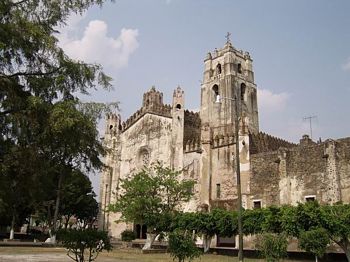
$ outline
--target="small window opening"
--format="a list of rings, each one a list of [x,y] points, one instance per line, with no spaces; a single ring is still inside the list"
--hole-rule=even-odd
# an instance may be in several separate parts
[[[109,128],[110,130],[113,129],[113,125],[110,125]]]
[[[217,74],[221,74],[222,72],[221,64],[218,64],[216,68]]]
[[[177,104],[176,107],[177,110],[180,110],[181,109],[181,105],[179,104]]]
[[[253,209],[261,209],[262,205],[261,207],[261,200],[254,200],[253,203]]]
[[[217,96],[219,95],[219,89],[218,85],[214,85],[212,89],[216,97]]]
[[[316,200],[316,196],[312,195],[310,196],[305,196],[305,202],[311,202]]]
[[[244,101],[244,99],[246,88],[246,86],[243,82],[241,85],[241,95],[240,93],[241,97],[241,100]]]
[[[219,199],[221,196],[221,185],[220,184],[216,184],[216,197]]]
[[[242,72],[242,65],[239,63],[237,66],[237,72],[241,74]]]

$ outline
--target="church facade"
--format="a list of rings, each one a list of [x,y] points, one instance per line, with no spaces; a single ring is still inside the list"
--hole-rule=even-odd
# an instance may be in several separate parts
[[[163,104],[163,94],[154,87],[144,94],[141,108],[124,122],[118,114],[107,114],[104,142],[109,151],[104,161],[111,169],[102,173],[100,187],[100,228],[108,231],[112,237],[119,238],[122,231],[126,229],[135,229],[142,238],[142,226],[115,222],[119,218],[119,214],[104,212],[106,206],[115,202],[118,194],[120,180],[153,162],[160,161],[165,165],[182,171],[182,178],[196,181],[193,199],[183,207],[184,211],[198,211],[215,207],[230,209],[237,209],[237,184],[235,162],[235,126],[238,126],[238,133],[242,202],[243,208],[258,208],[270,205],[295,204],[315,199],[321,203],[350,202],[350,138],[314,142],[305,134],[298,145],[267,134],[260,131],[259,126],[257,91],[251,57],[248,52],[238,50],[228,41],[223,48],[208,53],[204,61],[204,71],[200,94],[201,104],[199,113],[185,110],[185,93],[179,86],[174,90],[172,105]]]

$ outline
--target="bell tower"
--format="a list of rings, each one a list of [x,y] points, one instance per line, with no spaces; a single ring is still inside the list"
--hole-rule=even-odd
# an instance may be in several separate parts
[[[254,73],[252,67],[252,60],[248,52],[244,52],[240,50],[235,49],[228,38],[227,41],[222,49],[215,49],[214,52],[208,53],[204,61],[204,75],[201,90],[201,119],[203,124],[212,127],[229,126],[233,127],[233,121],[237,116],[235,103],[238,103],[238,116],[244,118],[244,121],[250,133],[257,133],[259,130],[257,100],[257,89],[254,80]]]
[[[200,200],[202,205],[211,205],[211,201],[222,200],[221,195],[221,190],[224,198],[232,200],[235,196],[229,196],[235,188],[237,182],[231,173],[236,172],[235,159],[236,152],[235,144],[237,140],[240,141],[239,145],[240,159],[245,165],[241,171],[242,187],[242,193],[247,192],[248,188],[249,174],[249,153],[243,153],[248,151],[249,146],[248,133],[259,133],[258,111],[257,104],[257,92],[252,65],[252,60],[248,52],[245,52],[235,49],[231,43],[228,35],[227,40],[223,48],[214,50],[214,52],[208,53],[204,61],[204,70],[203,81],[201,87],[201,106],[200,110],[201,124],[201,143],[202,147],[201,162],[201,181]],[[236,137],[235,122],[238,121],[238,136]]]

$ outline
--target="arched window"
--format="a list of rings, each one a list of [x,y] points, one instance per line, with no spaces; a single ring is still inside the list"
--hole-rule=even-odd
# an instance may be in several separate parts
[[[145,148],[141,148],[139,152],[138,161],[139,159],[138,163],[139,161],[139,166],[141,166],[145,167],[149,166],[150,162],[150,155],[149,151]]]
[[[217,74],[221,74],[222,71],[221,64],[219,63],[216,68]]]
[[[176,107],[177,110],[180,110],[181,109],[181,105],[179,104],[177,104]]]
[[[219,86],[215,84],[212,88],[212,90],[214,94],[214,102],[219,102],[220,100]]]
[[[246,86],[243,82],[241,85],[241,95],[240,93],[241,97],[241,100],[244,101],[244,99],[246,88]]]
[[[237,71],[238,73],[242,73],[242,65],[239,63],[237,66]]]
[[[219,95],[219,89],[218,85],[215,84],[212,88],[213,92],[214,92],[215,96]]]

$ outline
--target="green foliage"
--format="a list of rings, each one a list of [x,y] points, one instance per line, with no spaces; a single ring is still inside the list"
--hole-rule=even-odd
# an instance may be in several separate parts
[[[197,247],[193,239],[192,240],[192,235],[186,231],[183,231],[177,230],[169,234],[169,238],[168,249],[170,253],[173,258],[173,260],[177,260],[179,262],[183,262],[186,260],[191,261],[195,258],[200,256],[201,254],[200,250]]]
[[[0,131],[0,182],[2,186],[0,190],[0,220],[7,223],[14,218],[18,223],[35,210],[43,214],[42,210],[46,209],[47,221],[57,220],[52,218],[52,199],[56,198],[54,217],[57,219],[63,176],[78,170],[100,169],[103,165],[99,157],[104,153],[96,128],[96,120],[102,113],[116,106],[115,104],[105,105],[92,103],[88,106],[82,106],[77,95],[99,87],[111,89],[111,78],[104,74],[100,65],[75,61],[69,58],[58,45],[57,35],[60,27],[64,25],[70,15],[82,13],[94,4],[102,5],[103,0],[29,0],[19,1],[5,0],[0,2]]]
[[[210,212],[206,213],[177,213],[172,222],[172,230],[175,230],[177,228],[184,230],[192,231],[196,231],[197,234],[204,235],[211,237],[216,234],[225,237],[230,237],[237,233],[237,213],[232,211],[228,211],[221,209],[214,209]]]
[[[281,222],[281,207],[271,206],[263,209],[262,210],[264,213],[265,218],[262,225],[262,232],[281,233],[283,232]]]
[[[121,181],[121,192],[115,204],[111,205],[108,209],[114,212],[121,212],[123,220],[131,222],[137,222],[142,224],[146,224],[148,229],[155,232],[168,231],[172,218],[182,203],[188,201],[194,193],[190,190],[195,182],[191,181],[179,181],[178,177],[180,173],[174,171],[169,168],[163,167],[160,163],[153,165],[150,169],[145,169],[138,173],[128,178]]]
[[[326,230],[322,228],[315,228],[317,229],[308,230],[310,231],[301,232],[298,241],[299,239],[299,246],[306,251],[314,254],[318,257],[322,257],[326,251],[326,249],[330,242],[330,240]]]
[[[98,231],[94,229],[72,229],[70,230],[62,230],[58,231],[57,236],[58,240],[62,242],[63,246],[68,250],[67,255],[73,260],[79,262],[89,261],[89,262],[93,261],[97,258],[98,254],[104,250],[108,251],[112,248],[107,232],[102,231]]]
[[[331,237],[333,241],[340,245],[344,245],[346,241],[349,241],[350,237],[350,204],[336,204],[332,206],[322,206],[320,212],[320,218],[322,218],[321,222],[323,228],[327,230],[328,233]]]
[[[300,247],[319,256],[324,253],[324,251],[329,242],[332,241],[340,246],[350,260],[350,204],[339,204],[321,206],[315,201],[293,206],[271,207],[260,209],[248,210],[244,210],[242,215],[243,223],[243,231],[244,235],[271,233],[266,236],[266,241],[279,244],[283,247],[282,237],[286,235],[292,237],[298,238],[300,242]],[[229,237],[237,234],[237,212],[218,209],[214,209],[207,213],[178,213],[172,219],[170,231],[177,229],[190,231],[194,231],[198,234],[210,237],[216,235]],[[283,249],[276,248],[276,250],[272,250],[274,253]],[[261,246],[262,250],[265,247]]]
[[[244,234],[248,235],[249,234],[257,234],[263,232],[263,226],[265,222],[267,211],[266,209],[255,209],[249,210],[244,210],[244,211],[242,215],[242,222],[243,230]]]
[[[121,233],[121,237],[122,241],[125,241],[130,242],[135,239],[136,239],[136,235],[134,231],[130,230],[125,230]]]
[[[288,241],[285,234],[279,234],[265,233],[263,234],[258,236],[256,243],[256,247],[260,252],[263,258],[270,262],[279,261],[287,256],[287,249]]]
[[[62,193],[61,205],[60,210],[60,214],[65,217],[66,227],[67,227],[70,218],[73,216],[78,220],[79,226],[84,227],[92,227],[93,222],[96,220],[98,213],[98,204],[95,198],[95,194],[92,188],[91,182],[87,176],[80,172],[80,170],[76,170],[71,173],[67,175],[65,180],[63,184]]]
[[[340,204],[321,206],[315,201],[304,203],[294,207],[286,206],[281,208],[281,222],[283,230],[290,235],[302,239],[303,243],[302,246],[316,254],[321,254],[326,246],[327,238],[329,238],[330,239],[341,247],[347,256],[348,260],[350,260],[350,246],[348,246],[350,234],[350,204]],[[305,238],[306,236],[315,237],[319,234],[321,239],[310,244]]]

